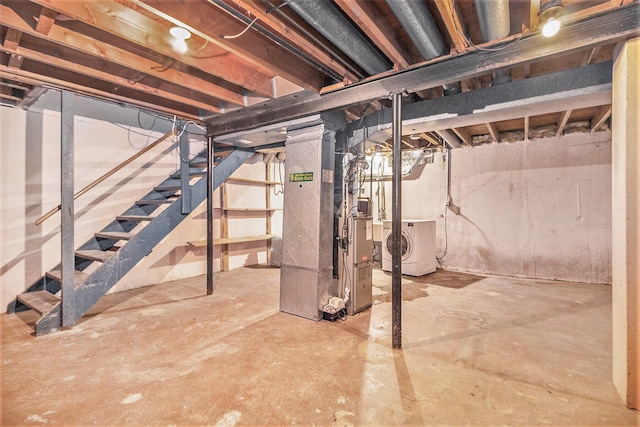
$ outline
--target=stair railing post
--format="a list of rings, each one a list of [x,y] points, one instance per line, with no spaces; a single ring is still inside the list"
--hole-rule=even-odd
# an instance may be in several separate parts
[[[187,214],[191,212],[191,195],[189,182],[190,180],[190,150],[189,137],[186,130],[187,122],[179,121],[180,127],[179,147],[180,167],[181,195],[181,210],[183,214]]]
[[[74,284],[75,272],[74,239],[74,93],[63,90],[61,94],[61,259],[62,281],[61,285],[62,299],[62,327],[70,327],[74,325],[76,320],[75,288]]]
[[[214,290],[213,266],[214,256],[214,244],[213,221],[213,196],[214,182],[213,159],[214,153],[213,146],[214,140],[213,136],[208,136],[207,149],[207,231],[207,295],[212,295]]]

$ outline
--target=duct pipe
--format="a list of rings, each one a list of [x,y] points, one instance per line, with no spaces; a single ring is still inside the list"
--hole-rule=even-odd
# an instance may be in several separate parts
[[[498,40],[507,37],[510,33],[510,17],[509,0],[484,0],[475,3],[479,21],[482,36],[485,43],[494,40]],[[509,72],[504,70],[493,73],[492,85],[502,84],[512,81]]]
[[[475,2],[477,12],[482,36],[485,43],[493,40],[501,39],[508,36],[510,32],[510,19],[509,0],[484,0]]]
[[[415,45],[425,60],[429,60],[447,54],[447,49],[430,12],[424,0],[386,0],[388,5],[396,16]]]
[[[382,56],[371,44],[329,0],[297,0],[287,4],[308,23],[321,33],[355,62],[366,72],[371,75],[382,73],[392,68],[391,63]]]

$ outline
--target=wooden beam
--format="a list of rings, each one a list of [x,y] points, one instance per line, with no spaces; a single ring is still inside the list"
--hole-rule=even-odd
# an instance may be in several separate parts
[[[573,110],[569,109],[560,115],[560,119],[557,124],[557,137],[561,136]]]
[[[188,54],[182,54],[175,51],[171,45],[170,25],[159,22],[137,12],[115,1],[108,2],[96,1],[30,0],[35,3],[50,7],[58,12],[106,32],[136,44],[145,49],[152,47],[153,50],[179,63],[183,63],[261,95],[272,97],[271,79],[274,75],[258,71],[250,64],[237,58],[203,39],[192,37],[189,41],[192,52]],[[216,89],[220,95],[224,94],[226,98],[216,97],[242,106],[242,96],[218,85]],[[192,83],[187,86],[203,89],[214,85],[200,78],[202,86]],[[175,76],[171,79],[177,82],[189,76],[182,72],[183,77]],[[103,56],[109,58],[112,48],[105,48]],[[71,37],[76,38],[78,33],[66,31]],[[55,36],[57,43],[61,41]]]
[[[126,87],[153,95],[196,107],[206,111],[219,113],[221,110],[215,105],[216,99],[209,99],[208,102],[199,99],[201,96],[193,91],[176,85],[170,85],[161,81],[156,81],[156,87],[146,84],[144,79],[134,83],[124,77],[120,77],[112,68],[108,66],[103,69],[98,69],[83,65],[79,60],[72,60],[73,56],[67,59],[63,59],[57,56],[50,55],[23,47],[19,47],[15,52],[4,48],[0,50],[10,53],[14,56],[19,56],[50,66],[59,68],[111,83],[117,87]]]
[[[612,111],[612,106],[611,104],[605,105],[599,108],[597,112],[591,120],[591,132],[595,132],[611,115]]]
[[[492,123],[485,123],[485,125],[487,128],[491,137],[494,142],[499,142],[499,134],[494,124]]]
[[[25,83],[36,85],[46,84],[55,87],[114,101],[119,101],[132,104],[139,107],[172,115],[196,121],[200,121],[200,116],[196,113],[190,113],[177,109],[168,107],[161,105],[156,102],[150,102],[140,98],[135,99],[115,93],[93,88],[80,83],[68,81],[39,72],[32,72],[21,69],[17,75],[16,70],[11,69],[7,66],[0,65],[0,78],[16,80]]]
[[[35,30],[39,33],[45,36],[49,34],[55,23],[55,19],[58,14],[57,12],[46,7],[42,7],[39,16],[37,20],[37,24]]]
[[[195,1],[181,2],[169,2],[161,0],[131,0],[137,5],[176,25],[182,26],[191,32],[249,62],[261,70],[278,75],[304,88],[318,92],[322,86],[321,73],[312,65],[303,61],[285,49],[269,41],[254,31],[249,30],[240,37],[234,38],[227,38],[221,37],[239,34],[246,29],[247,25],[229,16],[216,6],[206,2]]]
[[[4,87],[0,87],[0,98],[5,99],[13,100],[14,101],[18,101],[18,102],[22,100],[22,98],[20,97],[15,96],[13,91],[11,88],[2,86]]]
[[[234,2],[254,16],[259,18],[259,23],[264,23],[272,30],[284,39],[296,46],[302,51],[328,69],[341,76],[348,83],[358,82],[359,78],[339,61],[332,56],[309,41],[301,35],[284,20],[280,18],[277,13],[267,12],[264,8],[264,3],[259,0],[234,0]]]
[[[451,0],[433,0],[445,25],[447,31],[454,45],[454,47],[457,53],[463,53],[469,46],[466,40],[460,33],[464,30],[456,10]]]
[[[409,67],[409,54],[396,37],[395,33],[384,17],[375,13],[375,5],[369,0],[335,0],[337,5],[364,31],[374,43],[394,64],[394,68],[400,70]]]
[[[468,130],[464,128],[452,128],[451,130],[458,136],[465,146],[471,146],[471,143],[472,139],[470,134]]]
[[[104,60],[171,83],[183,86],[192,91],[196,90],[209,96],[239,105],[242,105],[242,95],[221,87],[203,79],[169,68],[164,69],[161,64],[127,51],[94,39],[88,36],[67,30],[55,25],[47,36],[47,40]],[[32,35],[42,38],[43,36],[35,31],[13,10],[0,2],[0,24],[23,32]],[[78,2],[67,2],[65,4],[75,4]]]
[[[530,122],[530,118],[529,116],[525,116],[524,119],[524,139],[525,141],[529,141]]]

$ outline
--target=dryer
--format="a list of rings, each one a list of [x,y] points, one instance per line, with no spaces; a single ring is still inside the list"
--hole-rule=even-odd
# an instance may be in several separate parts
[[[401,250],[402,268],[402,273],[406,275],[416,276],[420,276],[436,271],[435,243],[435,230],[436,222],[428,220],[402,220]],[[383,223],[383,232],[384,236],[382,244],[382,269],[385,271],[392,271],[391,238],[391,221],[386,219]]]

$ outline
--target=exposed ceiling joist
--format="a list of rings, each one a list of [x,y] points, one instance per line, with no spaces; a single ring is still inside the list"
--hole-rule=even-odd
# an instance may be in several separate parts
[[[37,3],[49,5],[57,11],[98,29],[143,47],[154,46],[154,50],[166,57],[155,59],[166,61],[166,64],[160,64],[133,53],[122,54],[123,49],[96,40],[101,49],[97,55],[109,60],[126,56],[125,65],[130,64],[131,68],[144,72],[152,73],[154,67],[162,69],[169,65],[167,71],[181,74],[171,76],[169,80],[178,82],[190,77],[190,74],[179,72],[171,68],[171,61],[179,61],[216,76],[229,76],[229,80],[233,83],[263,95],[272,96],[271,79],[274,75],[267,75],[256,70],[250,64],[230,58],[224,51],[207,49],[204,39],[196,49],[196,53],[192,55],[183,55],[175,51],[171,44],[170,25],[160,23],[117,3],[88,2],[45,0],[31,0]],[[241,94],[203,80],[184,84],[212,93],[218,93],[220,98],[242,106]],[[64,35],[69,34],[70,39],[66,44],[80,49],[84,46],[93,42],[92,38],[67,30],[58,30],[54,34],[50,34],[48,38],[65,45]],[[201,46],[205,46],[202,51],[197,51]]]
[[[353,85],[344,89],[277,107],[266,103],[256,108],[249,108],[209,119],[210,130],[213,134],[218,135],[254,128],[266,124],[270,124],[327,110],[332,110],[387,97],[392,93],[411,92],[436,87],[519,65],[523,65],[542,58],[550,58],[577,51],[626,39],[640,34],[637,17],[640,13],[640,4],[634,3],[628,6],[616,9],[607,14],[566,25],[553,41],[553,46],[549,46],[549,41],[541,35],[526,37],[497,51],[478,51],[457,57],[430,63],[385,77]]]
[[[322,87],[320,73],[310,64],[303,62],[280,46],[269,42],[254,31],[248,31],[238,38],[225,38],[221,36],[233,36],[240,33],[246,29],[247,25],[231,17],[225,17],[221,14],[210,14],[203,10],[203,5],[195,2],[168,2],[160,0],[131,0],[136,4],[176,25],[182,26],[206,40],[250,62],[260,69],[269,71],[274,75],[279,75],[301,87],[317,91]]]
[[[493,142],[499,142],[499,135],[497,130],[494,124],[490,122],[486,123],[485,124]]]
[[[469,46],[466,40],[462,35],[463,27],[457,12],[453,4],[452,0],[433,0],[445,25],[447,32],[451,39],[457,53],[463,53]]]
[[[399,69],[406,69],[409,65],[409,55],[406,50],[396,38],[392,29],[385,19],[382,16],[374,15],[374,9],[372,9],[370,0],[335,0],[338,5],[371,39],[375,44],[394,64],[394,68]]]
[[[307,55],[311,58],[314,58],[323,66],[346,79],[350,83],[358,81],[360,79],[354,74],[339,61],[328,53],[311,42],[301,35],[276,13],[264,9],[264,4],[257,0],[235,0],[236,3],[253,15],[259,18],[259,22],[267,25],[281,37],[296,46]]]
[[[560,114],[560,118],[557,124],[557,135],[558,137],[562,135],[565,127],[568,122],[573,110],[571,109],[570,109]]]

